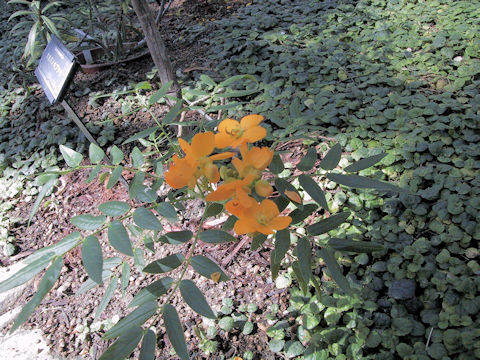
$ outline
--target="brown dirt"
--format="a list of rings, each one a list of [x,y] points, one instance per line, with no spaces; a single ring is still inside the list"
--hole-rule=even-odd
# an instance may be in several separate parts
[[[213,309],[219,311],[223,298],[230,297],[238,304],[256,303],[260,309],[250,317],[257,326],[251,335],[246,336],[237,331],[226,333],[220,331],[216,339],[219,343],[219,352],[212,356],[203,356],[198,349],[198,339],[193,333],[193,327],[203,321],[183,301],[178,294],[172,301],[178,312],[184,325],[187,342],[196,359],[242,356],[245,350],[252,350],[258,359],[275,359],[274,355],[268,350],[268,339],[264,331],[268,326],[263,315],[269,304],[278,303],[285,310],[286,292],[276,290],[269,277],[269,255],[271,244],[266,244],[262,249],[253,252],[248,249],[249,245],[246,241],[235,256],[230,256],[239,243],[216,246],[201,243],[194,254],[203,254],[221,265],[232,280],[217,284],[188,270],[186,277],[193,279],[205,296]],[[64,257],[65,265],[59,281],[26,323],[26,327],[42,329],[53,351],[70,359],[79,356],[96,360],[110,343],[101,339],[102,331],[93,332],[82,342],[75,330],[78,324],[91,323],[106,287],[98,287],[80,296],[74,296],[80,285],[87,278],[81,262],[81,252],[79,247]],[[87,185],[88,170],[61,176],[61,183],[49,199],[48,205],[41,206],[30,226],[21,223],[12,232],[17,237],[19,251],[10,261],[25,257],[34,250],[56,243],[68,234],[76,230],[69,220],[73,216],[88,213],[98,215],[98,204],[112,200],[130,201],[126,189],[120,184],[109,190],[97,180]],[[111,97],[99,102],[97,108],[89,104],[89,97],[84,90],[109,92],[121,84],[135,83],[146,80],[146,75],[154,65],[149,57],[126,65],[120,65],[101,73],[93,74],[77,74],[72,95],[76,92],[79,96],[70,96],[71,105],[85,121],[97,122],[108,117],[113,118],[119,135],[124,139],[138,131],[152,126],[155,122],[148,114],[141,112],[123,116],[121,112],[121,105]],[[178,38],[179,31],[188,23],[200,23],[229,14],[242,4],[238,2],[187,0],[171,11],[162,21],[163,31],[175,68],[194,72],[197,67],[212,68],[206,59],[208,50],[197,42],[190,44]],[[123,316],[130,312],[126,307],[136,292],[159,277],[140,274],[132,260],[118,254],[108,244],[105,233],[100,238],[105,257],[119,256],[128,261],[132,271],[128,291],[123,299],[119,288],[99,320],[110,318],[116,314]],[[164,223],[166,229],[188,229],[195,231],[202,210],[200,204],[190,204],[182,214],[183,221],[173,225]],[[155,243],[155,253],[145,252],[145,264],[175,252],[188,253],[188,247]],[[158,343],[157,359],[177,359],[170,355],[170,347],[160,319],[150,323],[156,327]],[[15,305],[23,304],[30,299],[39,283],[38,278]],[[27,219],[31,203],[19,203],[15,215]],[[166,106],[158,105],[152,111],[160,118],[167,110]],[[190,111],[186,120],[194,120],[199,114]],[[128,179],[132,174],[124,173]],[[138,358],[138,350],[133,357]],[[169,276],[175,277],[175,272]]]

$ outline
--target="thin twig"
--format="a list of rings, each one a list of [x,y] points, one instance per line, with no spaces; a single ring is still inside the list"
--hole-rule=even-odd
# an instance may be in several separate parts
[[[428,337],[427,342],[425,348],[426,351],[428,347],[429,346],[429,342],[430,342],[433,331],[433,327],[432,327]]]

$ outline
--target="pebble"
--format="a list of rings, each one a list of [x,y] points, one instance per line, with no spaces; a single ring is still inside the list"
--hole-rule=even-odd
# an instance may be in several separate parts
[[[413,298],[415,296],[416,284],[413,280],[409,279],[402,279],[400,280],[393,280],[389,289],[389,296],[397,300],[405,300]]]

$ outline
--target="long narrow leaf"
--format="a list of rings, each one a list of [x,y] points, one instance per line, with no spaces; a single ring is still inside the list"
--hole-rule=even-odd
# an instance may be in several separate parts
[[[136,326],[130,328],[117,339],[101,356],[98,360],[118,360],[128,358],[134,350],[140,341],[143,335],[143,331],[141,327]]]
[[[13,333],[20,325],[24,323],[34,310],[40,303],[46,295],[52,288],[60,275],[63,265],[63,258],[59,257],[60,258],[55,259],[51,266],[47,270],[40,283],[37,291],[30,301],[23,307],[20,313],[16,319],[11,329],[10,328],[10,333]]]
[[[103,339],[111,339],[117,337],[121,335],[130,328],[140,326],[146,321],[153,316],[158,308],[156,302],[152,301],[153,302],[148,302],[142,305],[123,318],[109,330],[104,334]]]
[[[118,280],[117,276],[114,276],[111,280],[111,281],[106,290],[104,295],[101,300],[99,305],[96,311],[94,321],[97,321],[100,316],[105,309],[108,304],[113,296],[118,284]]]
[[[150,329],[148,329],[143,338],[140,352],[138,360],[154,360],[155,356],[156,344],[156,336],[155,332]]]
[[[314,224],[307,227],[307,230],[310,235],[320,235],[328,232],[338,227],[347,220],[350,215],[350,212],[343,212],[331,216],[328,218],[320,221]]]
[[[335,173],[327,174],[327,178],[336,183],[350,187],[357,188],[375,189],[381,191],[390,191],[399,193],[404,192],[410,193],[409,191],[401,188],[394,185],[377,180],[357,175],[346,175]]]
[[[350,295],[353,293],[349,283],[343,274],[339,265],[334,257],[328,249],[322,247],[319,251],[320,257],[324,260],[332,277],[340,288],[346,293]]]
[[[183,360],[189,360],[189,356],[182,325],[181,324],[175,307],[167,303],[163,307],[162,313],[164,322],[168,337],[170,341],[178,356]]]
[[[193,281],[189,280],[182,280],[179,287],[182,296],[186,303],[196,312],[201,315],[212,319],[216,319],[216,316],[211,309],[202,293],[197,287]]]

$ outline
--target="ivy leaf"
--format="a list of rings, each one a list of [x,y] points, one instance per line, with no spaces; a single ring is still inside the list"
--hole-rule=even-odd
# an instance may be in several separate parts
[[[106,220],[106,216],[102,215],[98,216],[93,216],[89,214],[82,214],[71,218],[70,222],[77,227],[83,230],[88,230],[92,231],[97,229],[104,224]]]
[[[69,167],[75,168],[80,165],[81,161],[82,162],[83,158],[82,154],[79,153],[63,145],[60,145],[60,150],[63,157],[66,163]]]
[[[196,312],[201,315],[211,319],[216,319],[216,316],[211,309],[206,300],[203,294],[197,287],[193,281],[189,280],[182,280],[179,286],[181,294],[186,303]]]
[[[341,158],[342,148],[339,142],[330,149],[320,163],[320,167],[325,170],[332,170],[337,167],[339,162]]]
[[[149,210],[143,207],[139,207],[134,211],[133,216],[134,221],[139,227],[143,229],[150,230],[161,231],[163,228],[160,222],[154,214]]]
[[[170,341],[178,356],[183,360],[190,360],[185,340],[183,328],[181,324],[176,310],[173,305],[168,304],[163,305],[162,313],[164,322],[167,334]]]
[[[88,275],[91,279],[99,284],[103,284],[102,283],[103,259],[101,246],[98,240],[95,236],[88,236],[84,241],[82,248],[82,258],[83,264]]]

